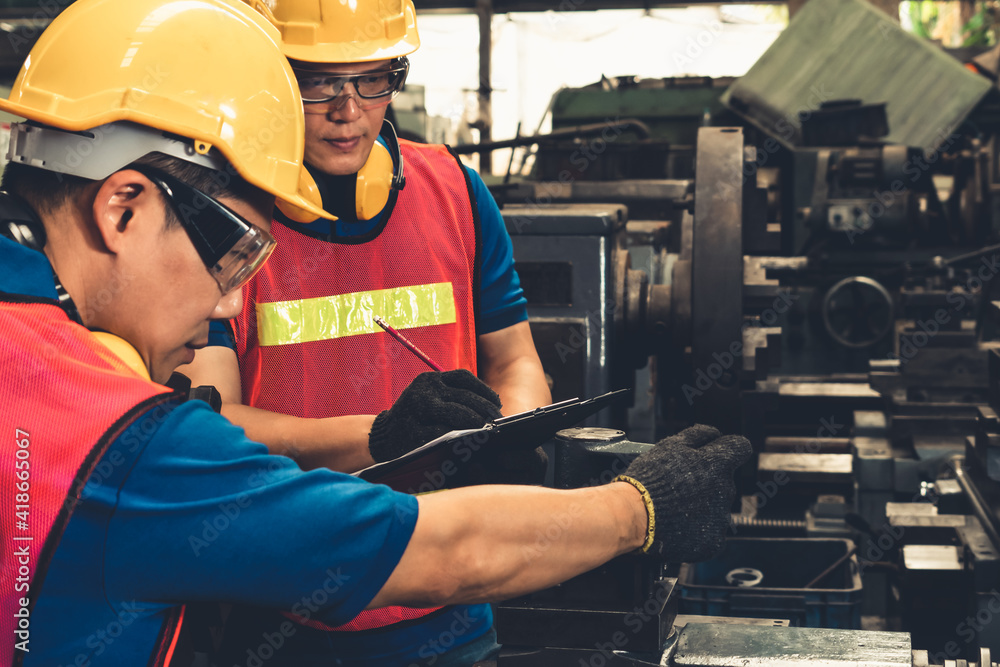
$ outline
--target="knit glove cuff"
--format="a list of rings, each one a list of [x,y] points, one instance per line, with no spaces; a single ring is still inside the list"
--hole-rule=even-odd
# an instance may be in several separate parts
[[[651,495],[644,485],[636,479],[624,475],[620,475],[612,481],[619,481],[628,483],[638,490],[642,497],[647,513],[647,528],[645,541],[639,550],[643,553],[648,553],[653,544],[655,532],[655,509]]]

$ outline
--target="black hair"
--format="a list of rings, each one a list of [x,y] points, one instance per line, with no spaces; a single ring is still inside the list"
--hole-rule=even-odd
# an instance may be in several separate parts
[[[87,178],[59,173],[20,163],[9,163],[4,170],[0,182],[0,189],[23,198],[39,213],[49,213],[58,208],[68,199],[75,199],[88,187],[98,182]],[[117,171],[128,169],[131,164],[147,165],[163,171],[213,198],[232,198],[244,201],[259,201],[263,194],[260,189],[250,184],[227,162],[225,170],[215,170],[158,152],[153,152],[123,167]],[[167,226],[180,224],[173,207],[167,206]]]

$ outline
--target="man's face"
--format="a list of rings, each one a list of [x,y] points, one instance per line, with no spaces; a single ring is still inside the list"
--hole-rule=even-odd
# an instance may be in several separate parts
[[[358,172],[365,163],[378,136],[389,100],[369,106],[370,102],[358,97],[352,84],[347,84],[332,104],[322,104],[329,110],[324,113],[313,113],[308,104],[305,110],[305,158],[308,163],[330,175],[350,175]],[[301,79],[304,72],[320,72],[341,75],[357,74],[387,69],[391,65],[389,60],[364,63],[353,63],[341,64],[292,62],[297,74]]]
[[[149,208],[138,211],[128,224],[136,227],[130,239],[117,254],[113,279],[122,286],[120,298],[112,298],[106,313],[97,312],[95,324],[125,339],[135,347],[144,360],[153,380],[163,384],[177,366],[193,361],[195,350],[207,345],[210,320],[235,318],[243,304],[241,288],[224,294],[206,267],[181,224],[166,225],[166,202],[161,198],[158,220],[152,218]],[[219,198],[221,202],[253,224],[268,228],[274,198],[261,197],[262,201],[251,204],[237,199]]]

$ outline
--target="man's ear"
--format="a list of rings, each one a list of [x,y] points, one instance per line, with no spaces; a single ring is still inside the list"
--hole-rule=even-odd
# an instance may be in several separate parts
[[[137,224],[148,224],[152,222],[162,226],[164,215],[163,203],[156,186],[139,172],[125,169],[114,173],[105,180],[98,189],[93,200],[92,213],[98,230],[108,251],[118,253],[126,236],[135,230]]]

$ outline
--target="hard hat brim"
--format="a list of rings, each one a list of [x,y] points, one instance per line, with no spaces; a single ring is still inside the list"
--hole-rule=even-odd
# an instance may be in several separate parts
[[[240,169],[241,160],[225,142],[218,142],[217,136],[189,127],[180,127],[173,123],[165,123],[162,118],[148,118],[145,114],[133,112],[123,113],[121,109],[114,109],[86,118],[72,120],[9,100],[0,99],[0,110],[25,119],[71,132],[84,132],[110,123],[131,122],[176,134],[192,141],[201,153],[216,148],[237,170],[248,183],[275,196],[277,200],[286,202],[302,212],[298,215],[305,221],[306,214],[314,216],[310,219],[322,218],[334,221],[338,219],[323,209],[321,196],[311,177],[305,169],[301,168],[298,191],[293,192],[278,188],[258,178],[248,170]],[[45,169],[45,165],[30,165]]]

